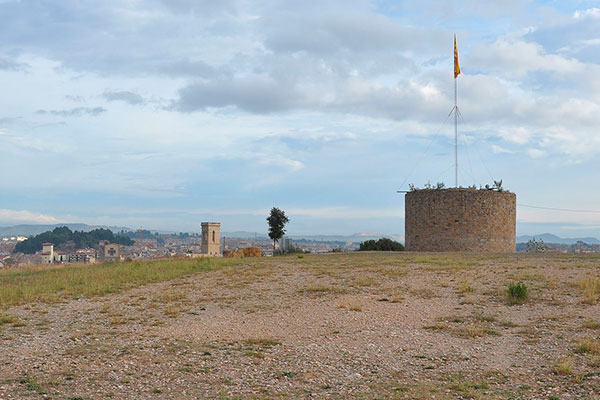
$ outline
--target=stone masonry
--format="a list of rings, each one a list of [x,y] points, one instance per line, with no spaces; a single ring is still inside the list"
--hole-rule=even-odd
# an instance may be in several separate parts
[[[201,254],[212,257],[215,256],[221,256],[220,243],[220,223],[214,222],[202,222],[201,225],[202,234],[201,239]]]
[[[516,235],[516,194],[512,192],[464,188],[437,189],[426,189],[411,191],[405,195],[405,242],[407,251],[461,251],[514,253]]]

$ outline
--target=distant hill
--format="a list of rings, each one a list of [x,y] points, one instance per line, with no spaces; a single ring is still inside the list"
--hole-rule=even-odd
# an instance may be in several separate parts
[[[56,228],[65,226],[74,231],[81,231],[88,232],[100,228],[109,229],[114,232],[118,232],[122,230],[128,231],[132,229],[125,227],[120,227],[102,226],[90,225],[79,223],[62,223],[64,224],[40,225],[19,225],[8,227],[0,227],[0,237],[15,236],[33,236],[47,231],[51,231]]]
[[[579,241],[589,244],[600,244],[600,240],[594,237],[570,238],[562,238],[552,234],[548,233],[543,234],[530,236],[528,235],[519,236],[515,239],[517,243],[525,243],[534,238],[537,240],[542,240],[546,243],[551,243],[564,244],[568,245],[577,243]]]
[[[49,242],[55,245],[57,249],[66,250],[63,246],[67,246],[72,249],[79,248],[90,248],[98,245],[98,241],[106,240],[112,243],[117,243],[129,246],[135,243],[128,237],[115,235],[111,230],[102,228],[92,230],[88,232],[77,231],[73,231],[67,227],[56,227],[51,231],[47,231],[35,236],[31,237],[24,241],[17,243],[13,252],[19,252],[27,254],[33,254],[42,249],[43,243]]]

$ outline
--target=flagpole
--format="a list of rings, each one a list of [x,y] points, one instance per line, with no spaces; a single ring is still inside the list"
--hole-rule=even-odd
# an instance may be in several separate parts
[[[454,122],[455,144],[455,187],[458,188],[458,134],[457,129],[458,117],[459,111],[457,101],[457,78],[460,73],[460,68],[458,58],[458,52],[457,48],[456,35],[454,35],[454,98],[455,102],[453,110],[454,112]]]
[[[457,79],[455,76],[454,85],[454,98],[455,102],[454,109],[454,122],[455,144],[455,187],[459,188],[458,187],[458,156],[457,123],[458,112],[457,99]]]

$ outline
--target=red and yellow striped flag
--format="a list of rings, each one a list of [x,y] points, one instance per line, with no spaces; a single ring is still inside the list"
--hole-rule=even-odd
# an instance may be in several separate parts
[[[454,35],[454,74],[455,80],[461,72],[460,69],[458,57],[457,44],[456,39],[456,35]]]

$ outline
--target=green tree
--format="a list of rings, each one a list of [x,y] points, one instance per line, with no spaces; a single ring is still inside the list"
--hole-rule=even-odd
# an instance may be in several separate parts
[[[404,246],[400,243],[396,241],[392,240],[388,238],[382,238],[376,241],[374,240],[368,240],[364,242],[360,243],[359,251],[404,251]]]
[[[273,254],[275,254],[275,245],[278,240],[282,238],[285,233],[285,224],[289,222],[289,220],[284,211],[279,209],[280,208],[273,207],[270,212],[270,216],[266,218],[269,226],[269,231],[268,235],[273,241]]]

